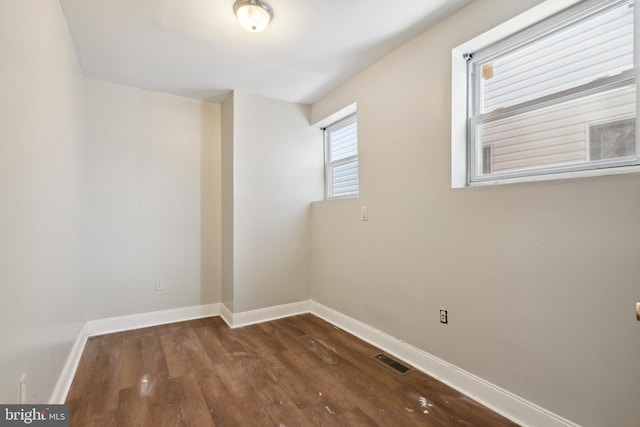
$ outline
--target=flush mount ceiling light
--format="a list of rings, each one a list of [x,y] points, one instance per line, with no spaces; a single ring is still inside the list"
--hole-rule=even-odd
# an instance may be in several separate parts
[[[268,25],[273,17],[273,11],[271,7],[262,0],[237,0],[234,5],[234,11],[242,27],[251,32],[262,32]]]

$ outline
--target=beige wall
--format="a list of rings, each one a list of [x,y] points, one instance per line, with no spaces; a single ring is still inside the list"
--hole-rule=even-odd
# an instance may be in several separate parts
[[[83,189],[82,180],[83,139],[82,74],[59,2],[46,0],[22,1],[0,0],[0,57],[2,61],[0,87],[0,403],[15,403],[19,401],[19,378],[23,372],[27,373],[28,402],[47,402],[82,324],[82,293],[80,268]]]
[[[234,91],[232,102],[233,114],[233,305],[232,312],[242,312],[305,300],[309,299],[309,267],[310,263],[309,212],[310,201],[322,199],[322,139],[320,130],[309,126],[307,107]]]
[[[200,194],[201,212],[201,293],[200,304],[218,303],[221,301],[222,283],[222,201],[221,132],[221,104],[202,102],[201,109],[202,142],[201,147],[201,190]]]
[[[196,305],[220,300],[220,273],[214,269],[220,266],[219,243],[214,241],[219,235],[221,217],[219,181],[219,166],[207,163],[219,161],[220,143],[220,106],[190,99],[86,79],[87,134],[86,166],[87,170],[87,191],[85,247],[85,307],[87,320]],[[164,280],[166,290],[158,292],[154,289],[157,277]],[[202,218],[202,212],[211,217]]]
[[[315,203],[312,208],[311,235],[311,297],[315,300],[414,345],[556,413],[584,426],[639,426],[640,326],[632,312],[640,293],[638,277],[640,210],[640,175],[630,175],[452,190],[450,186],[450,95],[451,49],[540,1],[477,0],[362,73],[312,106],[312,123],[355,101],[358,105],[361,189],[360,198]],[[438,308],[449,309],[449,325],[439,324]],[[360,222],[360,206],[369,206],[369,222]]]
[[[222,291],[221,302],[228,309],[233,312],[234,308],[234,221],[234,113],[234,95],[232,92],[225,100],[222,105],[222,147],[221,151],[222,159],[222,267]]]

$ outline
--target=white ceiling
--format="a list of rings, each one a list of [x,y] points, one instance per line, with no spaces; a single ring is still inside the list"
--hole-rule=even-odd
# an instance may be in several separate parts
[[[60,0],[69,25],[84,72],[88,77],[120,83],[146,89],[177,94],[200,99],[219,100],[232,89],[297,103],[312,103],[359,72],[438,21],[472,0],[267,0],[274,10],[274,19],[264,33],[249,33],[241,28],[233,12],[233,0]]]

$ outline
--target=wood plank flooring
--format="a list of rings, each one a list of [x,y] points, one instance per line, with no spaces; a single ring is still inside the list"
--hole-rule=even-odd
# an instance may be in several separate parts
[[[496,426],[500,427],[516,425],[445,385],[416,370],[401,376],[373,358],[380,350],[312,315],[307,314],[231,330],[219,317],[196,320],[95,337],[88,340],[66,402],[70,406],[71,426],[176,426],[283,427],[316,426]]]

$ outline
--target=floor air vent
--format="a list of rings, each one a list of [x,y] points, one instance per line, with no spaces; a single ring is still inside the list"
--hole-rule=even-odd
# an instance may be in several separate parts
[[[406,374],[411,371],[411,368],[394,359],[387,355],[380,353],[382,354],[375,355],[374,358],[395,371],[402,375]]]

